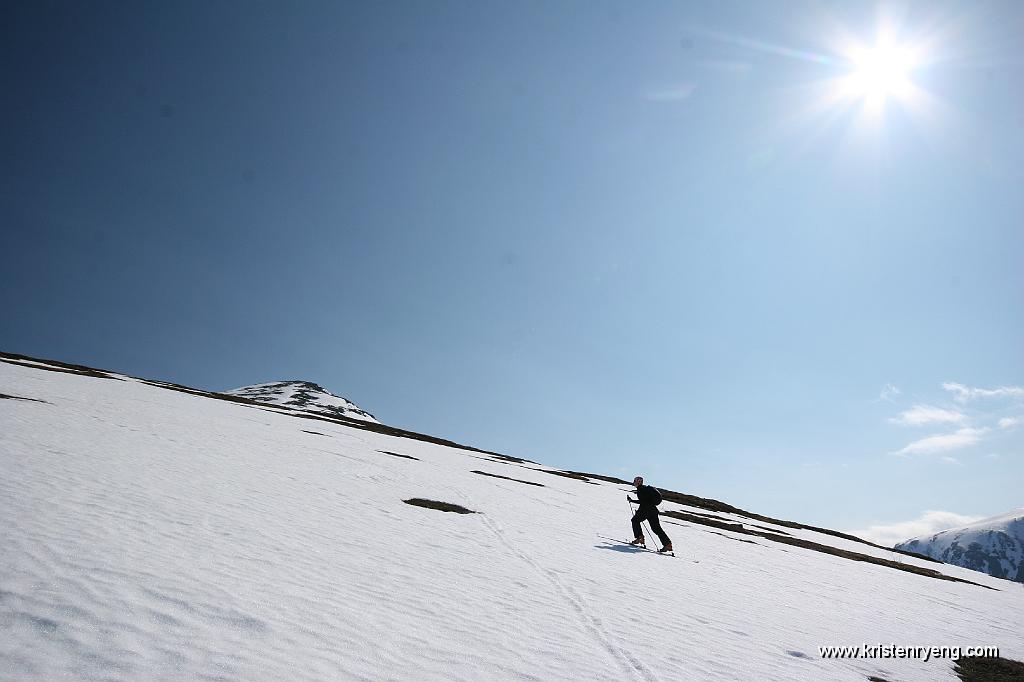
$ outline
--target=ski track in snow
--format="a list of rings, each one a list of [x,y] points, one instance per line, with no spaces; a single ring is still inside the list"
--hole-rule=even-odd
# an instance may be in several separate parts
[[[560,597],[567,602],[583,625],[606,652],[615,664],[619,665],[625,674],[636,677],[638,673],[641,679],[657,681],[657,677],[643,666],[629,651],[615,644],[603,625],[601,619],[589,610],[585,602],[572,588],[561,581],[556,571],[544,568],[529,556],[515,548],[506,538],[500,524],[484,515],[479,515],[482,522],[495,536],[509,552],[551,583]],[[468,505],[472,502],[461,491],[459,494]]]
[[[0,400],[0,680],[448,680],[659,679],[864,680],[869,674],[892,680],[955,680],[950,661],[878,660],[823,661],[816,646],[891,643],[910,645],[997,645],[1008,658],[1024,659],[1024,589],[962,568],[903,559],[1000,589],[946,582],[758,539],[756,545],[729,531],[692,525],[666,525],[682,557],[700,557],[701,564],[623,551],[594,537],[629,532],[622,485],[594,485],[541,473],[538,466],[480,460],[479,454],[318,421],[311,435],[308,421],[268,410],[171,391],[133,381],[114,381],[0,363],[0,393],[47,401]],[[461,516],[402,504],[412,496],[459,502],[480,513]],[[809,531],[780,529],[825,544],[890,558],[892,553]],[[470,473],[473,468],[542,484],[542,488]],[[380,454],[378,449],[415,456],[417,461]]]

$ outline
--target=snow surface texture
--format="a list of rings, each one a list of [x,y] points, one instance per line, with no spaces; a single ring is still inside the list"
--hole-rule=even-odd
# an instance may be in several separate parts
[[[626,486],[554,476],[547,467],[383,433],[279,408],[218,399],[116,375],[112,378],[4,360],[0,367],[0,516],[0,679],[27,680],[764,680],[955,680],[950,660],[824,660],[817,646],[869,644],[999,646],[1004,657],[1024,660],[1024,592],[1018,585],[964,569],[896,555],[897,559],[993,587],[945,581],[665,517],[678,558],[637,551],[597,536],[629,538]],[[816,532],[778,528],[819,542],[891,558],[894,553]],[[478,513],[459,515],[402,503],[417,497],[459,504]],[[666,501],[664,509],[708,513]]]
[[[949,563],[984,572],[994,576],[1024,583],[1024,508],[1018,508],[1005,514],[981,520],[963,527],[943,531],[933,535],[913,539],[897,544],[895,548],[921,553]]]
[[[361,409],[354,403],[343,397],[336,396],[317,384],[305,381],[284,381],[269,383],[257,384],[226,391],[226,394],[244,397],[264,403],[286,406],[328,416],[348,417],[365,421],[377,422],[373,415]]]

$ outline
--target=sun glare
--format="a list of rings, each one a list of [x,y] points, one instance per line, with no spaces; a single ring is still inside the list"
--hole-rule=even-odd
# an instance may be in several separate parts
[[[796,109],[793,120],[806,121],[817,117],[824,129],[840,118],[860,129],[877,131],[887,124],[914,119],[917,124],[932,124],[926,120],[938,114],[941,104],[924,85],[934,79],[938,57],[935,49],[942,49],[944,32],[939,29],[917,30],[906,24],[905,17],[882,14],[879,18],[872,41],[863,34],[859,36],[838,22],[820,33],[825,50],[817,52],[725,34],[711,34],[712,38],[744,48],[816,65],[820,80],[810,80],[797,89],[806,105],[804,110]]]
[[[891,95],[902,96],[908,91],[910,84],[910,75],[915,65],[912,53],[906,48],[878,46],[873,48],[861,50],[852,57],[856,70],[850,75],[847,83],[851,94],[869,98],[883,98]]]

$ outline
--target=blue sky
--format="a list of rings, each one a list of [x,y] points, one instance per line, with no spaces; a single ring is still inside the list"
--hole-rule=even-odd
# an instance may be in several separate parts
[[[645,3],[215,3],[131,4],[9,3],[0,11],[0,76],[3,80],[0,284],[0,348],[215,389],[292,377],[317,381],[391,423],[558,466],[624,475],[781,517],[848,529],[919,519],[927,510],[982,517],[1024,504],[1023,354],[1024,158],[1024,8],[1017,3]],[[861,87],[865,55],[880,44],[910,56],[895,81]]]

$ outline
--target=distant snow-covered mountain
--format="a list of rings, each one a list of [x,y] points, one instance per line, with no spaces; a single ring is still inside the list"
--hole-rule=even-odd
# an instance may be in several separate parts
[[[333,417],[339,416],[377,423],[377,419],[346,398],[333,394],[318,384],[306,381],[293,380],[251,385],[227,391],[223,393],[252,399],[259,402],[289,407]]]
[[[911,539],[896,545],[896,549],[924,554],[944,562],[987,573],[993,576],[1024,582],[1024,506],[1004,514],[984,519],[962,527],[942,531],[933,535]]]

